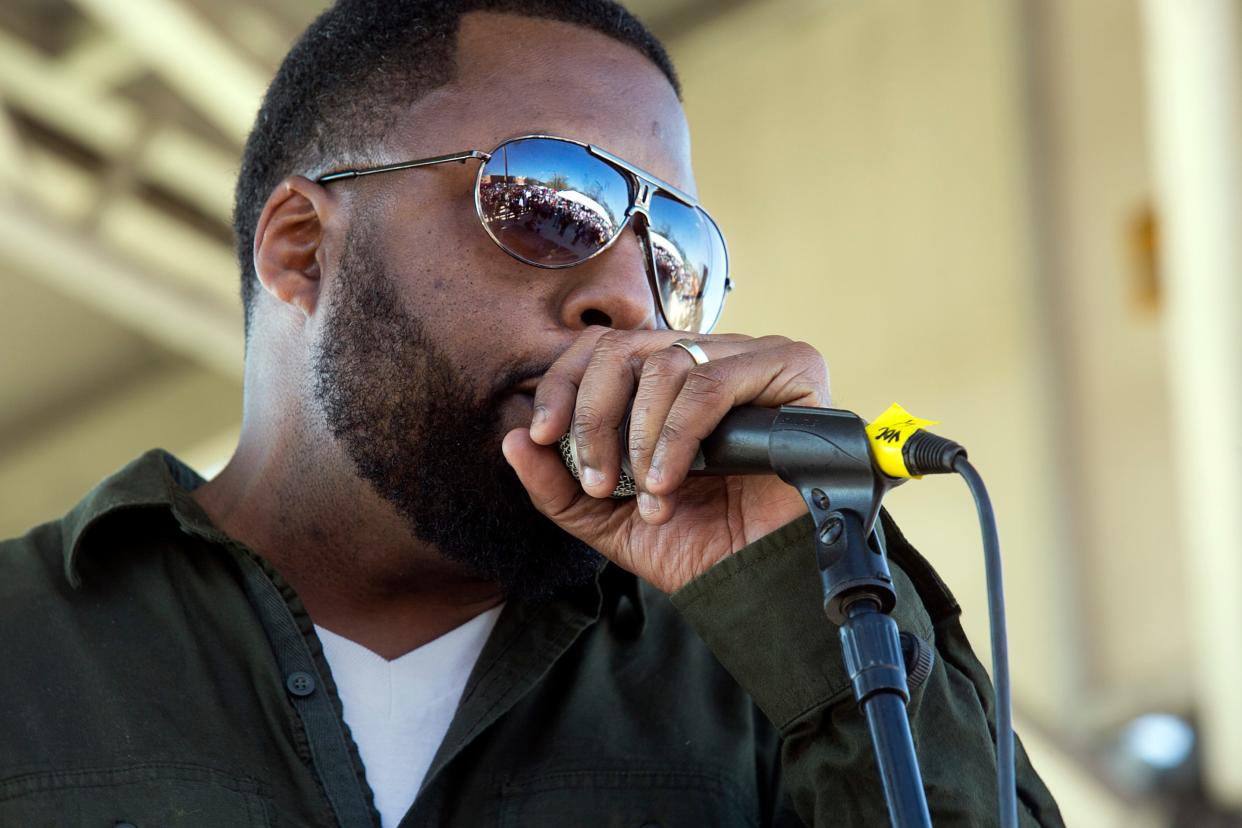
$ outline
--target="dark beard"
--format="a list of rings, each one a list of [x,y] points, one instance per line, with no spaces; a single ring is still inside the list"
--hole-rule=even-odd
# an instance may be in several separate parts
[[[592,580],[604,562],[600,555],[538,513],[500,450],[500,406],[519,381],[542,374],[547,365],[512,365],[504,375],[493,377],[491,388],[481,397],[472,396],[469,385],[425,332],[422,322],[404,311],[392,280],[372,252],[366,233],[354,233],[344,251],[322,335],[313,358],[314,393],[333,435],[342,445],[360,477],[400,511],[416,538],[434,546],[444,558],[462,564],[480,578],[498,582],[509,597],[539,600]]]

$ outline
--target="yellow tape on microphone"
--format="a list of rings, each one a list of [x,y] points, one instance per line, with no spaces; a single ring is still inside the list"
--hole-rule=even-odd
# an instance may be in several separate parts
[[[866,429],[877,465],[888,476],[896,478],[921,478],[921,476],[911,474],[906,466],[903,455],[904,445],[914,433],[921,429],[938,424],[938,421],[925,420],[912,415],[895,402],[882,415],[868,425]]]

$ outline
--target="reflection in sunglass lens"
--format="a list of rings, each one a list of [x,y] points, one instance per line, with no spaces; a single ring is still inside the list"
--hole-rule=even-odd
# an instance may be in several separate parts
[[[713,327],[723,306],[726,276],[726,255],[722,236],[714,223],[704,212],[658,193],[652,198],[648,234],[664,316],[667,323],[672,329],[707,333]]]
[[[589,153],[584,147],[562,141],[536,138],[515,141],[501,146],[482,169],[478,194],[481,217],[486,227],[503,248],[527,261],[547,266],[565,266],[579,263],[603,248],[618,233],[631,200],[628,180],[614,168]]]

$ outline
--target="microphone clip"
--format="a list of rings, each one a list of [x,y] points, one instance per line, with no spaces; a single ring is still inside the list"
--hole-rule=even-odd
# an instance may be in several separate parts
[[[906,708],[909,698],[906,668],[898,626],[890,614],[898,601],[882,536],[876,525],[883,496],[907,478],[890,476],[881,471],[872,453],[866,423],[851,411],[784,406],[773,422],[769,445],[772,469],[785,481],[796,488],[806,502],[815,526],[816,561],[824,593],[823,607],[828,619],[838,626],[843,658],[858,702],[868,721],[892,825],[931,826]]]
[[[839,626],[847,622],[847,605],[860,598],[874,599],[883,613],[891,612],[897,600],[881,539],[873,532],[884,495],[905,479],[891,477],[877,470],[864,421],[850,411],[784,405],[773,422],[768,446],[772,467],[781,478],[799,491],[808,507],[815,525],[816,557],[824,591],[824,609],[830,620]]]

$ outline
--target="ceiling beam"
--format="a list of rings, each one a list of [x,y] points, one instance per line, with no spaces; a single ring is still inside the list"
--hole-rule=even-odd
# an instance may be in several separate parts
[[[0,259],[9,271],[28,275],[166,346],[229,378],[241,379],[243,371],[243,328],[240,312],[224,304],[205,300],[203,296],[124,261],[94,242],[36,214],[29,206],[9,197],[0,197]]]
[[[58,61],[62,72],[78,79],[81,83],[100,90],[114,89],[141,76],[149,70],[147,64],[123,41],[107,33],[92,29]]]
[[[0,96],[0,181],[13,186],[20,182],[24,169],[25,148],[22,143],[17,129],[6,107],[2,96]]]
[[[49,221],[61,226],[63,232],[84,239],[93,239],[126,261],[151,270],[163,282],[178,285],[208,301],[240,313],[236,263],[231,245],[181,220],[125,190],[106,194],[97,176],[39,147],[31,147],[25,154],[21,175],[12,182],[12,189]]]
[[[76,5],[144,57],[164,80],[239,145],[245,141],[267,85],[265,74],[191,9],[173,0],[75,0]]]
[[[149,124],[140,107],[119,97],[104,94],[55,61],[49,59],[20,40],[0,30],[0,95],[12,106],[106,159],[120,158],[132,150]],[[227,224],[231,221],[232,190],[238,163],[237,152],[225,150],[180,128],[161,125],[148,137],[133,163],[136,171],[208,215]]]

